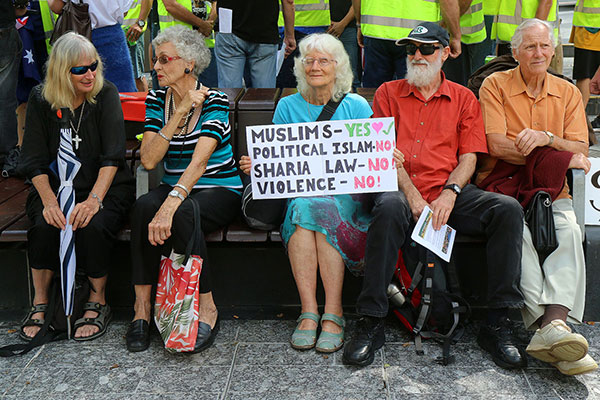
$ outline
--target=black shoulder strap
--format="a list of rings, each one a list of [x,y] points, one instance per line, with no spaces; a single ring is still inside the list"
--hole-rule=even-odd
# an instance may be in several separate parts
[[[336,102],[331,99],[329,101],[324,107],[322,111],[318,117],[316,121],[326,121],[331,119],[336,110],[339,105],[344,99],[346,95],[345,93],[342,98],[341,98],[339,102]]]

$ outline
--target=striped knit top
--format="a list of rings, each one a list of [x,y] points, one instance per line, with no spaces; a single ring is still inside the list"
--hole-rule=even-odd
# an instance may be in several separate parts
[[[165,172],[162,182],[172,186],[176,184],[183,173],[190,163],[198,139],[203,136],[212,138],[217,141],[217,146],[208,161],[206,170],[200,179],[194,184],[194,189],[200,189],[220,186],[241,194],[242,184],[233,156],[231,141],[231,128],[229,124],[229,106],[226,93],[210,89],[207,97],[203,104],[202,111],[197,123],[187,135],[173,137],[163,161]],[[166,89],[150,90],[146,99],[146,108],[145,131],[157,132],[164,127],[166,119]]]

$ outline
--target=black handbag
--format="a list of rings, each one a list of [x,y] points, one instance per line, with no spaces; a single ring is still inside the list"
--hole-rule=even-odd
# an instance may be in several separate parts
[[[529,226],[534,246],[540,258],[540,263],[559,246],[556,236],[552,207],[552,200],[549,194],[543,191],[538,191],[528,205],[525,215],[525,220]]]
[[[252,187],[249,183],[244,190],[242,198],[242,214],[246,223],[250,228],[262,230],[271,230],[279,228],[284,218],[288,199],[265,199],[257,200],[253,199]],[[331,100],[326,104],[316,121],[323,121],[331,119],[337,108],[345,96],[338,102]]]
[[[89,5],[80,0],[78,4],[73,1],[68,0],[65,4],[60,15],[56,21],[50,40],[50,45],[53,45],[57,39],[65,33],[72,31],[87,37],[91,42],[91,21],[88,9]]]

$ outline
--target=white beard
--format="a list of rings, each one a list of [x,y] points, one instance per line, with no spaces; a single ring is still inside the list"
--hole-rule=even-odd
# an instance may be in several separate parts
[[[437,76],[440,72],[442,64],[441,50],[439,56],[436,60],[430,63],[423,59],[411,62],[407,60],[407,71],[406,78],[409,84],[418,87],[428,86]],[[425,64],[423,65],[417,65],[419,64]]]

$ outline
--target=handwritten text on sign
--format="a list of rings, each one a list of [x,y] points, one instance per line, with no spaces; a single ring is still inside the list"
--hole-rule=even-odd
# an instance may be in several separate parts
[[[590,171],[586,174],[585,197],[585,225],[600,225],[600,159],[596,158],[590,158],[591,166]]]
[[[252,160],[252,169],[251,173],[253,197],[257,199],[299,197],[332,194],[397,191],[397,178],[393,154],[395,146],[394,118],[377,118],[371,119],[313,122],[292,124],[253,126],[247,127],[248,154]]]

